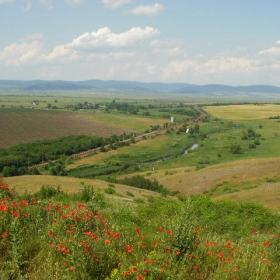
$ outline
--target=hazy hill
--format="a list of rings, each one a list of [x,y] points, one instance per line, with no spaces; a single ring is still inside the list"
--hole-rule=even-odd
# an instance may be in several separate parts
[[[54,81],[34,80],[27,81],[15,80],[0,80],[0,90],[5,91],[21,90],[26,91],[34,91],[41,90],[45,91],[50,90],[112,90],[123,92],[136,93],[144,92],[142,93],[158,93],[181,94],[209,94],[220,93],[224,94],[231,93],[257,93],[276,94],[280,93],[280,87],[265,85],[234,86],[217,84],[199,85],[183,83],[160,83],[156,82],[148,83],[144,82],[126,81],[107,80],[107,81],[91,79],[93,80],[79,81],[66,81],[58,80]]]

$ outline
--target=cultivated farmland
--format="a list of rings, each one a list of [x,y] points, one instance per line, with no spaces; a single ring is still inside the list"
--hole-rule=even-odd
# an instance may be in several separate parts
[[[87,135],[107,137],[114,134],[119,135],[125,132],[126,133],[135,132],[135,130],[131,130],[123,127],[119,127],[99,122],[97,118],[93,118],[89,120],[77,117],[84,113],[80,112],[74,112],[50,110],[14,109],[0,108],[0,148],[7,148],[20,143],[26,143],[41,140],[49,140],[64,136],[77,135]]]

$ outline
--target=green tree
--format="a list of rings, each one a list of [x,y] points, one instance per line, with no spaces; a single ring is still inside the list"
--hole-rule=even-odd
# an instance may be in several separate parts
[[[233,154],[241,154],[242,150],[240,145],[236,144],[234,144],[230,146],[230,152]]]

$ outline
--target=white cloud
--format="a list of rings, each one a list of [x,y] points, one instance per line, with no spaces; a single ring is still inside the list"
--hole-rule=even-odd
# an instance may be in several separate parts
[[[69,61],[78,60],[79,58],[79,56],[76,51],[69,49],[66,48],[65,45],[61,45],[54,47],[54,49],[49,54],[45,54],[40,57],[39,60],[41,62],[50,62]]]
[[[164,10],[164,6],[161,4],[156,3],[153,5],[142,5],[138,6],[131,10],[131,13],[135,15],[144,15],[155,16],[157,15]]]
[[[34,34],[30,34],[20,38],[19,40],[22,41],[31,41],[41,39],[43,39],[44,35],[43,37],[43,34],[35,33]]]
[[[80,4],[84,1],[82,0],[65,0],[63,1],[70,5]]]
[[[175,47],[173,48],[181,46],[183,43],[183,41],[181,40],[175,39],[171,39],[163,40],[153,39],[150,44],[153,47],[159,48],[160,47]]]
[[[135,52],[113,52],[111,53],[96,53],[88,55],[86,59],[87,61],[91,61],[93,60],[98,61],[96,60],[102,61],[106,61],[110,62],[115,61],[126,61],[132,59],[134,59],[137,55],[137,53]]]
[[[82,49],[87,49],[99,47],[129,47],[134,46],[148,39],[160,34],[160,30],[147,26],[145,29],[138,27],[134,27],[127,31],[119,34],[114,33],[107,27],[102,28],[95,32],[89,33],[85,33],[72,41],[71,43],[66,45],[67,48]]]
[[[274,47],[276,46],[260,51],[258,54],[262,56],[268,56],[270,57],[275,56],[280,56],[280,47],[278,46]],[[280,40],[279,40],[275,43],[278,45],[280,44]]]
[[[45,5],[48,9],[53,9],[53,5],[52,2],[54,1],[50,0],[40,0],[41,4]]]
[[[270,55],[275,56],[276,54],[276,56],[280,55],[280,48],[278,47],[274,47],[267,49],[260,52],[258,53],[261,55]]]
[[[0,0],[0,4],[6,3],[10,3],[15,1],[13,0]]]
[[[31,1],[25,0],[27,1],[23,1],[26,2],[26,6],[25,7],[23,10],[26,12],[31,9],[32,5]]]
[[[31,64],[35,63],[37,59],[40,55],[42,51],[42,44],[36,41],[32,41],[34,42],[27,43],[25,42],[20,44],[16,43],[14,43],[4,48],[4,49],[0,54],[0,61],[6,66],[19,66],[24,65]]]
[[[131,0],[102,0],[101,2],[107,7],[113,9],[115,9],[123,5],[127,4],[131,2]]]
[[[168,49],[155,49],[153,52],[153,53],[165,56],[172,57],[184,55],[184,51],[177,47],[176,48]]]

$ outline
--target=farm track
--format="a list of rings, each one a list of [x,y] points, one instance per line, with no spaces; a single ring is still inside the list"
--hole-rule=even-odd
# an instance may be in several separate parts
[[[165,128],[136,136],[135,139],[136,142],[142,141],[144,137],[149,138],[155,137],[157,135],[161,135],[165,133],[167,133],[165,132],[171,128],[169,127],[167,128]],[[175,128],[184,124],[186,124],[194,122],[199,122],[208,115],[207,114],[207,113],[197,108],[195,109],[200,112],[200,116],[196,118],[185,122],[177,123],[178,124],[172,126],[172,128]],[[100,152],[101,147],[98,148],[92,149],[90,150],[75,154],[74,154],[70,156],[74,158],[77,157],[86,156],[90,154]],[[35,165],[29,167],[29,169],[42,167],[48,164],[46,161],[45,163],[43,163]],[[126,142],[130,142],[130,139],[126,139],[122,141],[119,141],[124,143]],[[103,147],[105,148],[109,148],[109,145],[107,145]],[[53,163],[57,162],[59,160],[54,160]]]

